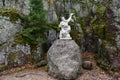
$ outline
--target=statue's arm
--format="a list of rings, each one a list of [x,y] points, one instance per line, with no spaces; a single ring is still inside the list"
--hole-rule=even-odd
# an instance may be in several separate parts
[[[72,20],[72,15],[73,17],[74,13],[71,13],[69,18],[67,19],[67,23],[68,22]]]

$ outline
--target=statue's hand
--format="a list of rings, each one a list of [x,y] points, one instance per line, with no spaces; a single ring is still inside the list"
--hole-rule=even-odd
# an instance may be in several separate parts
[[[74,14],[75,13],[71,13],[70,16],[73,16]]]

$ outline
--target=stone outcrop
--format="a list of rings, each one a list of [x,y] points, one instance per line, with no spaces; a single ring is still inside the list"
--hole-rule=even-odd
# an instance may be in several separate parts
[[[27,43],[22,42],[22,38],[19,39],[20,36],[16,36],[22,31],[23,27],[22,24],[19,18],[17,21],[12,22],[9,17],[4,16],[0,16],[0,64],[5,64],[9,62],[7,61],[6,56],[10,53],[8,52],[13,52],[13,53],[17,51],[21,51],[25,54],[31,54],[31,50],[30,45],[26,44]],[[43,48],[41,44],[40,43],[37,47],[37,51],[35,52],[37,52],[35,56],[35,60],[39,61],[41,57],[41,54],[45,52],[44,51]]]
[[[69,0],[69,1],[60,0],[62,1],[56,0],[51,1],[45,0],[43,0],[44,8],[46,11],[47,9],[47,15],[46,16],[49,22],[53,22],[58,20],[61,18],[59,17],[65,16],[66,18],[66,14],[67,15],[74,10],[76,11],[78,15],[82,17],[88,15],[90,10],[92,10],[94,12],[96,8],[95,4],[94,6],[90,6],[92,5],[92,2],[91,4],[89,0],[85,0],[88,1],[86,2],[90,4],[88,5],[87,6],[80,2],[74,1],[70,0],[72,1]]]
[[[20,12],[27,15],[30,11],[29,12],[30,7],[29,4],[29,0],[3,0],[1,1],[0,2],[0,6],[9,7],[18,9],[19,11]]]
[[[24,64],[28,63],[28,57],[24,52],[17,50],[19,51],[9,52],[6,57],[7,60],[6,65],[10,68],[24,65]]]
[[[112,25],[114,25],[114,26],[117,30],[116,32],[115,30],[116,36],[115,38],[116,46],[120,51],[120,1],[118,0],[113,0],[113,2],[111,6],[111,10],[113,14],[112,17],[114,17],[112,21],[113,21]]]
[[[4,17],[6,16],[2,17],[4,16],[0,16],[0,46],[1,44],[0,49],[0,64],[3,63],[4,63],[5,59],[4,61],[5,57],[5,54],[8,50],[8,45],[9,47],[8,43],[12,41],[14,38],[16,34],[17,33],[21,31],[23,27],[21,25],[20,21],[16,21],[16,23],[12,23],[9,18],[10,17]]]
[[[48,66],[48,72],[50,75],[55,77],[61,79],[69,80],[77,78],[78,74],[81,73],[81,64],[82,66],[81,61],[82,63],[81,59],[81,55],[79,46],[76,44],[74,40],[62,40],[58,39],[60,40],[56,40],[50,48],[47,54]]]
[[[16,23],[12,23],[9,18],[10,17],[4,17],[6,16],[2,17],[4,16],[0,16],[0,44],[2,44],[6,42],[8,40],[12,39],[13,37],[14,35],[15,37],[15,34],[21,31],[23,27],[22,25],[21,27],[21,22],[20,21],[16,21]]]
[[[105,33],[109,35],[106,36],[106,40],[104,41],[100,41],[100,43],[101,47],[99,47],[100,49],[98,52],[97,61],[100,66],[101,67],[106,70],[118,71],[120,67],[120,57],[119,59],[120,55],[120,22],[119,24],[120,20],[120,1],[118,0],[113,0],[111,4],[110,3],[110,8],[107,13],[107,15],[109,23],[111,26],[108,27]]]
[[[47,39],[47,44],[49,48],[57,38],[58,39],[59,34],[56,30],[52,29],[50,30],[46,33]]]
[[[31,53],[30,50],[30,46],[26,44],[26,45],[21,44],[17,44],[15,45],[12,43],[13,41],[8,42],[10,41],[6,42],[2,45],[0,47],[0,64],[6,64],[7,66],[8,61],[7,56],[10,52],[14,52],[13,53],[18,51],[22,51],[23,53],[27,55]]]

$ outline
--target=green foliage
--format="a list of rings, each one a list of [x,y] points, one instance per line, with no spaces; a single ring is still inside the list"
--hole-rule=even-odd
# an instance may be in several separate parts
[[[18,19],[19,19],[21,14],[19,12],[16,8],[6,7],[1,10],[0,11],[0,15],[3,16],[9,17],[11,22],[16,23],[14,22],[18,21]]]
[[[35,26],[41,27],[45,25],[46,24],[45,11],[43,8],[43,5],[42,0],[30,0],[31,5],[30,3],[31,11],[29,15],[29,20],[33,22],[28,23],[30,24],[28,25],[34,27],[32,26],[36,27]]]
[[[106,10],[106,6],[100,6],[102,7],[98,7],[96,11],[97,15],[101,15],[100,14],[103,16]]]
[[[38,45],[36,44],[40,43],[43,43],[45,41],[43,37],[44,36],[43,32],[44,34],[44,31],[38,27],[34,27],[32,28],[28,28],[24,30],[23,29],[23,33],[22,31],[21,34],[24,40],[31,45],[34,44]]]
[[[95,36],[101,38],[101,39],[105,39],[106,37],[106,28],[109,27],[109,23],[108,22],[106,13],[107,9],[106,6],[102,6],[98,7],[96,11],[96,15],[90,22],[91,25]]]
[[[59,25],[58,22],[54,22],[46,24],[50,27],[49,28],[56,30],[58,33],[60,30],[61,29],[57,26]]]
[[[48,28],[46,25],[47,21],[45,17],[45,12],[47,12],[43,9],[43,5],[42,0],[30,0],[30,7],[31,7],[29,15],[25,15],[21,17],[21,18],[25,24],[26,28],[21,34],[22,36],[28,44],[33,45],[44,42],[45,40],[45,39],[44,35],[45,37],[44,33]]]
[[[40,44],[44,43],[46,41],[45,36],[45,30],[46,32],[49,28],[47,26],[47,21],[45,17],[45,15],[46,11],[43,9],[43,5],[42,0],[30,0],[30,7],[31,7],[29,15],[23,15],[22,14],[21,19],[25,26],[25,28],[21,33],[21,35],[25,42],[29,44],[31,48],[30,51],[31,49],[31,53],[30,57],[31,63],[35,63],[35,56],[37,55],[35,55],[37,52],[36,53],[37,49],[37,45]]]
[[[109,3],[111,2],[107,3],[106,4],[106,5],[99,6],[96,11],[96,16],[92,19],[90,23],[92,26],[95,36],[96,36],[102,39],[102,40],[106,40],[109,41],[109,42],[114,40],[115,39],[115,35],[114,34],[110,34],[112,33],[107,29],[113,29],[114,30],[112,25],[109,21],[109,19],[107,15],[108,13],[107,12],[109,9]]]
[[[8,66],[4,65],[2,66],[0,66],[0,72],[2,72],[8,69]]]
[[[71,37],[72,35],[73,40],[75,40],[78,45],[80,45],[80,41],[82,34],[81,32],[80,34],[80,32],[76,30],[72,30],[71,33]]]

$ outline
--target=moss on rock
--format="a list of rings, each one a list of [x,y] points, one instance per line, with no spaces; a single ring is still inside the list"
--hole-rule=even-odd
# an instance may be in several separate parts
[[[4,65],[2,66],[0,66],[0,72],[4,71],[8,69],[8,66]]]
[[[13,51],[15,52],[10,52],[7,56],[7,64],[10,68],[13,67],[21,66],[28,62],[28,60],[27,55],[24,55],[26,54],[21,51]]]
[[[6,7],[2,8],[2,10],[0,11],[0,15],[3,16],[9,17],[11,22],[15,23],[15,22],[19,20],[21,14],[20,13],[16,8]]]
[[[26,43],[20,34],[17,34],[14,39],[12,47],[13,46],[14,46],[18,44],[26,44]]]

